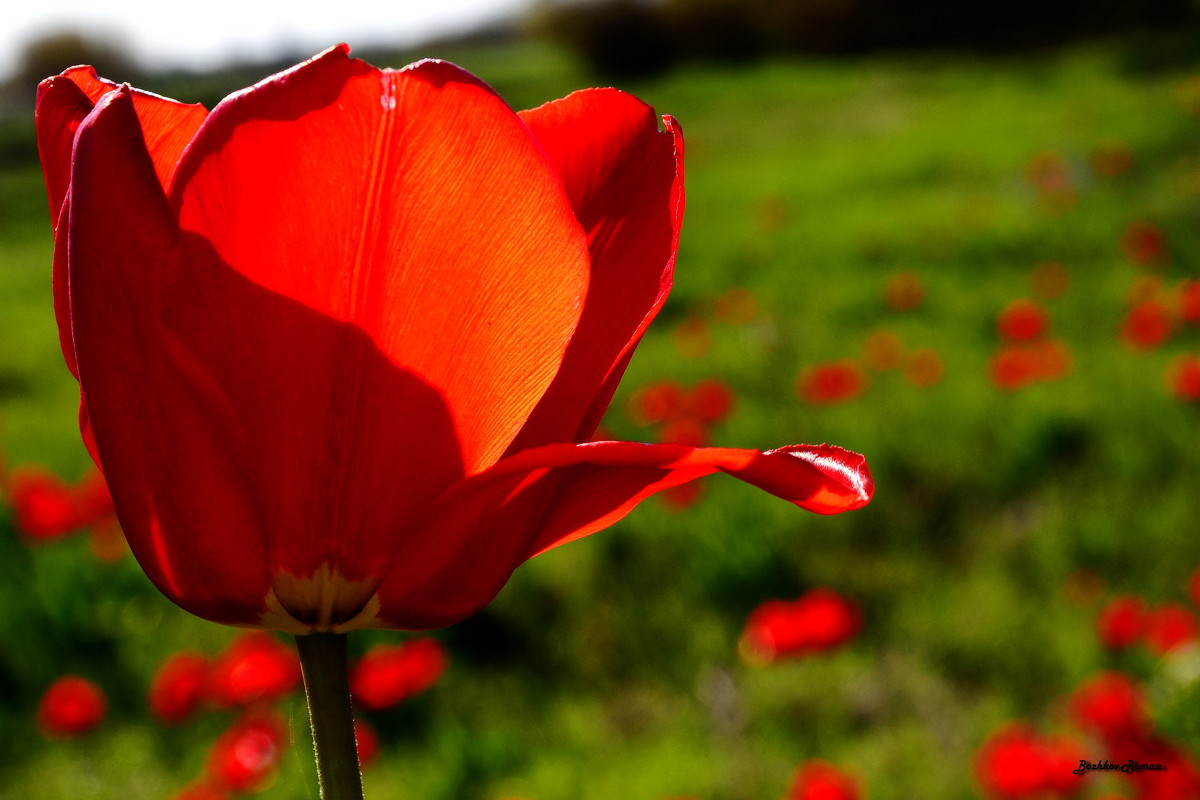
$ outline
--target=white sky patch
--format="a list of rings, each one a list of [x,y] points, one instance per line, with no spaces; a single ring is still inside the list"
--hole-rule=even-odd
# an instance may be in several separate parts
[[[12,76],[23,45],[34,37],[66,29],[95,34],[127,46],[135,59],[149,68],[210,69],[235,60],[263,60],[295,51],[316,53],[343,40],[355,50],[370,46],[408,47],[428,38],[468,31],[482,24],[526,11],[532,0],[437,0],[431,3],[408,0],[353,2],[293,2],[286,4],[257,4],[248,0],[202,0],[192,3],[133,0],[107,0],[103,2],[25,2],[10,3],[0,23],[0,82]]]

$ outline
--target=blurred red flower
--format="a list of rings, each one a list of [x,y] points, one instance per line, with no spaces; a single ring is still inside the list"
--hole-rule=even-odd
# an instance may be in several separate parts
[[[1135,265],[1150,267],[1161,266],[1167,259],[1167,248],[1164,233],[1155,225],[1145,221],[1134,221],[1124,229],[1120,237],[1119,244],[1122,254]]]
[[[28,538],[46,540],[58,538],[74,532],[80,527],[79,511],[72,488],[59,477],[33,467],[21,467],[6,476],[8,500],[13,510],[17,529]]]
[[[713,424],[723,421],[733,409],[735,402],[735,397],[731,388],[723,381],[713,378],[707,378],[697,381],[686,401],[689,411],[703,424]]]
[[[37,710],[38,724],[43,734],[53,738],[72,738],[90,732],[102,722],[107,712],[107,702],[104,694],[95,683],[79,676],[67,675],[57,678],[43,694]]]
[[[1169,307],[1159,299],[1146,299],[1135,304],[1130,308],[1121,326],[1121,337],[1128,346],[1136,350],[1147,350],[1156,348],[1168,338],[1173,328],[1173,322]]]
[[[643,425],[658,424],[681,413],[686,404],[687,391],[679,382],[668,380],[663,380],[648,384],[635,392],[631,397],[628,406],[629,417],[636,423]]]
[[[231,796],[230,792],[224,788],[215,784],[210,780],[203,780],[184,788],[170,800],[228,800]]]
[[[207,697],[209,678],[209,660],[204,656],[196,652],[184,651],[169,655],[158,668],[152,680],[148,697],[149,706],[153,715],[162,721],[171,724],[177,724],[189,718]]]
[[[989,373],[994,386],[1007,391],[1015,391],[1026,387],[1036,382],[1040,374],[1040,366],[1036,351],[1032,348],[1022,345],[1006,345],[996,350],[989,363]]]
[[[793,602],[777,600],[768,601],[754,610],[747,620],[742,636],[742,651],[752,660],[772,661],[784,657],[799,657],[830,650],[850,641],[858,632],[861,626],[861,615],[857,607],[830,589],[814,588]]]
[[[724,292],[716,298],[714,305],[714,312],[717,319],[722,322],[735,325],[745,325],[755,320],[758,315],[758,303],[752,292],[742,287],[734,287]]]
[[[911,384],[919,388],[927,388],[940,382],[944,375],[944,366],[940,355],[931,348],[919,348],[912,351],[904,361],[903,372],[905,379]]]
[[[1197,634],[1197,622],[1195,616],[1189,609],[1178,603],[1165,603],[1150,610],[1147,614],[1145,624],[1146,646],[1157,655],[1165,655],[1180,646],[1195,641]]]
[[[1107,740],[1143,737],[1149,730],[1145,699],[1139,688],[1124,674],[1107,670],[1082,683],[1070,697],[1069,704],[1075,722],[1085,731],[1094,731]]]
[[[1166,381],[1169,389],[1174,396],[1180,400],[1191,403],[1200,402],[1200,357],[1190,354],[1184,354],[1175,358],[1167,368]]]
[[[286,740],[286,726],[283,718],[273,712],[251,714],[238,720],[215,741],[209,755],[206,769],[208,778],[219,787],[235,792],[250,792],[260,788],[278,766]]]
[[[693,316],[685,319],[676,326],[673,332],[673,341],[680,354],[687,358],[702,358],[710,352],[713,345],[713,341],[708,322],[704,318]]]
[[[879,330],[870,334],[864,342],[863,349],[863,361],[868,368],[880,372],[889,371],[897,368],[902,364],[904,357],[904,347],[898,335],[888,330]]]
[[[1126,648],[1137,642],[1145,632],[1146,624],[1146,604],[1138,596],[1118,596],[1111,600],[1100,613],[1097,622],[1098,633],[1100,640],[1105,647],[1116,650]]]
[[[430,687],[439,679],[447,664],[447,657],[439,642],[430,638],[416,638],[398,645],[379,644],[372,648],[354,665],[350,675],[350,689],[355,702],[360,710],[371,711],[391,708],[405,699]]]
[[[889,308],[898,311],[908,311],[917,308],[925,301],[925,291],[923,283],[915,273],[906,271],[893,274],[887,281],[884,291],[885,302]]]
[[[1179,316],[1182,321],[1190,325],[1200,324],[1200,281],[1194,279],[1185,281],[1179,286],[1178,295]]]
[[[819,760],[810,760],[801,765],[794,775],[787,796],[787,800],[859,800],[863,797],[857,780],[835,766]]]
[[[302,679],[299,661],[296,651],[265,632],[253,631],[238,634],[209,667],[208,693],[214,703],[221,707],[241,707],[273,703],[300,688]]]
[[[1069,739],[1040,737],[1033,728],[1023,723],[1011,723],[994,732],[980,748],[975,761],[975,774],[985,794],[997,800],[1039,800],[1050,797],[1067,797],[1077,791],[1083,776],[1073,774],[1085,752],[1079,744]]]
[[[1112,140],[1099,145],[1093,150],[1090,159],[1094,173],[1106,177],[1116,177],[1129,171],[1133,163],[1133,156],[1127,143],[1122,140]]]
[[[157,587],[186,610],[217,622],[305,633],[371,627],[422,629],[454,624],[486,605],[528,557],[610,526],[655,492],[721,470],[816,512],[833,513],[866,504],[872,487],[862,457],[830,447],[793,446],[769,452],[589,441],[634,350],[670,290],[683,206],[682,139],[676,122],[616,89],[584,91],[517,115],[484,82],[448,63],[429,59],[400,70],[377,70],[339,46],[222,101],[211,113],[102,80],[89,68],[73,68],[39,85],[36,128],[55,233],[55,306],[66,365],[82,381],[81,434],[107,481],[132,551]]]
[[[371,725],[362,719],[354,719],[354,727],[356,746],[360,767],[366,769],[373,765],[378,756],[379,745],[377,735]]]
[[[834,404],[851,400],[859,396],[866,388],[866,379],[862,371],[856,363],[850,360],[841,360],[820,364],[810,365],[804,368],[797,379],[797,392],[800,398],[809,404]]]
[[[1035,362],[1037,379],[1043,381],[1054,381],[1062,379],[1070,372],[1072,364],[1072,355],[1068,346],[1060,340],[1054,339],[1042,339],[1029,345],[1033,360]]]
[[[1038,339],[1045,334],[1049,326],[1049,317],[1045,310],[1035,302],[1027,299],[1019,299],[1011,302],[1004,307],[997,316],[997,330],[1002,339],[1011,342],[1020,342]]]

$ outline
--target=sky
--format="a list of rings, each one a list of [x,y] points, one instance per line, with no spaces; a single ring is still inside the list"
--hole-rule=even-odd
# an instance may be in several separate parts
[[[374,45],[409,46],[429,37],[460,32],[529,7],[531,0],[400,0],[356,2],[352,0],[294,0],[288,3],[256,3],[251,0],[154,0],[104,0],[85,3],[26,0],[16,0],[0,17],[0,83],[11,76],[24,43],[39,35],[68,28],[105,35],[127,46],[135,58],[149,67],[179,67],[204,69],[234,60],[260,60],[297,50],[315,53],[343,40],[353,48]]]

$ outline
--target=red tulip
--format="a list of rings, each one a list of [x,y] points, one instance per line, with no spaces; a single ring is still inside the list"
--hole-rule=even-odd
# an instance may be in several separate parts
[[[208,779],[218,786],[233,792],[246,792],[254,790],[262,785],[278,765],[286,739],[286,726],[282,718],[273,713],[252,715],[239,720],[216,740],[210,752],[207,767]]]
[[[1190,403],[1200,402],[1200,357],[1189,354],[1184,354],[1175,358],[1169,366],[1166,375],[1166,381],[1169,389],[1179,400]]]
[[[73,490],[61,478],[36,468],[24,467],[7,476],[8,500],[13,510],[17,529],[31,539],[47,540],[62,537],[78,529],[80,520]]]
[[[1008,391],[1015,391],[1036,383],[1040,372],[1040,368],[1036,352],[1030,347],[1022,345],[1006,345],[997,350],[989,361],[989,371],[993,384],[999,388]]]
[[[1040,737],[1030,726],[1014,722],[994,732],[979,750],[975,763],[975,774],[985,794],[998,800],[1039,800],[1051,797],[1067,797],[1077,791],[1083,776],[1073,773],[1086,753],[1079,744],[1068,739]]]
[[[39,728],[48,736],[59,738],[72,738],[89,732],[101,723],[107,713],[107,702],[103,693],[96,684],[79,676],[67,675],[55,680],[42,696],[37,712]]]
[[[209,678],[209,660],[199,653],[185,651],[172,654],[160,666],[153,677],[149,692],[149,706],[154,716],[166,723],[175,724],[183,721],[190,717],[206,697]]]
[[[1121,330],[1121,337],[1128,346],[1136,350],[1148,350],[1156,348],[1168,338],[1173,328],[1173,323],[1169,308],[1159,299],[1147,299],[1137,303],[1131,307],[1122,323]]]
[[[372,765],[378,757],[379,744],[377,736],[373,728],[366,722],[360,719],[354,719],[354,728],[357,752],[361,767],[365,769]]]
[[[1120,235],[1119,246],[1124,256],[1135,265],[1153,267],[1160,266],[1166,261],[1168,253],[1164,233],[1155,225],[1145,221],[1137,221],[1128,225]]]
[[[1084,730],[1097,732],[1107,740],[1140,738],[1150,729],[1145,709],[1146,703],[1141,691],[1128,677],[1121,673],[1109,671],[1100,673],[1077,688],[1070,698],[1070,706],[1076,723]]]
[[[820,760],[810,760],[801,766],[794,775],[786,800],[859,800],[863,797],[857,780],[836,767]]]
[[[240,634],[215,660],[209,671],[208,690],[214,702],[219,706],[226,707],[273,703],[299,688],[301,681],[301,669],[295,650],[266,633],[257,631]]]
[[[801,399],[811,404],[834,404],[851,400],[859,396],[866,388],[866,379],[858,365],[850,360],[842,360],[827,363],[811,365],[805,368],[797,378],[797,392]]]
[[[872,491],[864,459],[835,447],[791,446],[769,452],[589,441],[632,352],[669,291],[683,203],[680,130],[674,121],[615,89],[583,91],[517,116],[481,81],[446,62],[424,61],[398,71],[374,69],[338,47],[222,101],[211,113],[103,82],[82,67],[43,82],[39,90],[38,136],[56,229],[57,310],[66,359],[82,383],[81,429],[105,475],[132,550],[154,583],[182,608],[215,621],[302,633],[363,627],[430,628],[458,622],[490,601],[518,565],[533,555],[610,526],[653,492],[722,470],[813,511],[831,513],[862,506]]]
[[[370,711],[390,708],[407,698],[432,686],[438,679],[446,667],[447,657],[437,641],[429,638],[418,638],[399,645],[377,645],[365,654],[353,668],[350,678],[351,692],[359,708]]]
[[[879,330],[870,334],[864,342],[863,347],[863,361],[870,369],[881,372],[896,369],[901,365],[904,359],[904,347],[898,335],[891,331],[885,330]]]
[[[1049,319],[1045,310],[1035,303],[1027,299],[1020,299],[1011,302],[1002,309],[997,318],[997,331],[1002,338],[1010,342],[1027,341],[1037,339],[1044,335],[1049,327]]]
[[[1146,620],[1146,604],[1137,596],[1122,596],[1113,599],[1101,612],[1097,621],[1098,636],[1105,647],[1115,650],[1129,647],[1141,638],[1145,630]]]
[[[205,780],[188,786],[172,797],[171,800],[227,800],[232,796],[228,790],[209,781]]]
[[[1190,325],[1200,324],[1200,281],[1194,279],[1183,282],[1179,289],[1178,301],[1179,313],[1181,320]]]
[[[892,309],[898,311],[907,311],[919,307],[925,299],[925,291],[923,283],[915,273],[909,272],[899,272],[890,277],[885,286],[885,302]]]
[[[944,366],[940,355],[931,348],[919,348],[912,351],[904,361],[903,372],[905,379],[911,384],[919,388],[927,388],[940,382],[944,375]]]
[[[1146,617],[1145,626],[1146,645],[1151,651],[1159,655],[1165,655],[1176,648],[1196,640],[1197,634],[1197,625],[1196,618],[1188,608],[1176,603],[1166,603],[1150,610]]]
[[[794,602],[774,600],[763,604],[753,611],[747,621],[742,640],[750,658],[760,658],[768,661],[787,656],[802,656],[835,648],[853,638],[858,632],[861,623],[859,610],[848,601],[829,589],[814,588]]]

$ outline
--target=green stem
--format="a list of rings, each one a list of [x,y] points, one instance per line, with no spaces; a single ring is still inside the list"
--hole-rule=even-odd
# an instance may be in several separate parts
[[[297,637],[297,646],[301,663],[313,734],[321,800],[362,800],[363,796],[351,707],[348,678],[345,634],[315,633]]]

